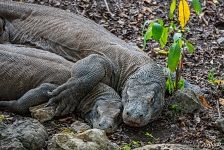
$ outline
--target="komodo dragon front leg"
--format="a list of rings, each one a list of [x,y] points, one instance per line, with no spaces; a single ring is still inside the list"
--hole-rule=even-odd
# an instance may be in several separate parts
[[[48,83],[44,83],[42,84],[36,88],[32,89],[25,93],[22,97],[17,100],[4,101],[0,101],[0,110],[7,110],[14,113],[21,114],[28,114],[29,112],[29,108],[33,106],[35,106],[48,102],[48,101],[50,97],[51,96],[47,93],[53,91],[57,86],[53,84]]]
[[[49,100],[48,105],[51,105],[58,104],[57,108],[56,115],[64,115],[69,113],[70,112],[74,111],[78,104],[84,96],[92,90],[99,82],[103,82],[106,83],[111,81],[107,79],[111,79],[113,74],[113,67],[111,62],[104,57],[96,54],[92,54],[87,57],[76,62],[73,67],[71,76],[72,76],[68,81],[51,92],[51,96],[54,97]],[[73,99],[72,100],[69,96],[68,98],[67,95],[72,95]]]

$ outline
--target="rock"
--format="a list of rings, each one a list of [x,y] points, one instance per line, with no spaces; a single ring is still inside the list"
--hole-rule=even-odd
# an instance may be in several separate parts
[[[98,144],[99,146],[100,144],[100,149],[104,149],[113,150],[119,149],[119,146],[117,144],[110,142],[106,135],[105,131],[104,130],[96,129],[92,129],[88,130],[84,132],[77,134],[77,137],[84,140],[85,141],[92,141]]]
[[[84,123],[80,121],[75,121],[75,122],[71,124],[71,129],[73,132],[80,133],[85,131],[89,129],[91,129],[91,127],[85,123]]]
[[[46,131],[43,125],[38,122],[37,120],[30,118],[24,118],[20,120],[16,120],[12,125],[9,125],[5,128],[1,128],[0,139],[0,148],[1,150],[16,149],[25,150],[29,149],[36,150],[42,149],[45,145],[45,141],[47,140],[48,136]]]
[[[216,121],[218,126],[223,133],[224,131],[224,118],[220,118],[222,119],[217,119]]]
[[[220,46],[223,47],[224,47],[224,37],[220,37],[217,41]]]
[[[63,133],[55,134],[50,141],[48,147],[49,150],[71,150],[78,149],[83,150],[81,149],[90,150],[96,149],[111,150],[119,150],[119,146],[109,141],[104,131],[99,129],[89,129],[91,130],[87,130],[81,133],[76,134],[72,133]]]
[[[193,150],[195,149],[191,147],[186,145],[176,144],[155,144],[151,145],[147,145],[139,148],[135,148],[134,150]]]
[[[191,113],[198,109],[202,108],[202,106],[199,100],[199,95],[202,94],[198,88],[196,85],[196,87],[190,86],[191,87],[187,87],[182,90],[177,90],[171,98],[170,106],[171,105],[177,105],[182,113]]]
[[[35,118],[42,123],[50,120],[53,119],[54,115],[55,117],[55,107],[51,106],[49,107],[45,107],[46,104],[42,104],[37,106],[31,107],[30,108],[31,115],[34,119]]]

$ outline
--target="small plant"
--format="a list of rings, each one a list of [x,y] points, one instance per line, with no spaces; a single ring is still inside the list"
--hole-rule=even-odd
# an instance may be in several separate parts
[[[181,109],[179,105],[177,104],[172,104],[169,106],[169,110],[173,111],[176,115],[177,114],[181,112]]]
[[[210,69],[212,70],[209,70],[208,75],[208,80],[209,82],[214,84],[214,83],[216,79],[214,73],[215,75],[214,69]]]
[[[131,147],[137,148],[141,146],[141,145],[140,141],[136,140],[135,140],[131,141],[131,143],[127,144],[126,144],[124,148],[120,148],[123,150],[131,150]]]
[[[148,140],[148,144],[153,144],[154,143],[156,139],[151,133],[147,132],[145,132],[145,136],[148,137],[149,141]]]
[[[131,148],[129,144],[126,144],[124,148],[121,149],[123,150],[131,150]]]
[[[137,141],[133,140],[132,143],[133,147],[136,147],[134,148],[140,147],[140,141]]]
[[[179,15],[178,19],[180,24],[180,27],[177,26],[174,19],[174,13],[176,9],[177,1],[178,0],[172,0],[170,7],[169,17],[169,21],[166,23],[161,19],[159,19],[150,23],[144,35],[144,47],[145,49],[147,41],[152,39],[158,42],[160,45],[161,51],[160,49],[159,53],[168,54],[167,67],[169,70],[169,74],[167,80],[166,85],[169,92],[170,93],[174,92],[176,90],[184,87],[184,80],[181,80],[181,75],[183,67],[183,64],[184,54],[186,50],[191,54],[195,53],[195,48],[191,42],[185,38],[184,33],[187,31],[185,27],[190,17],[190,9],[187,1],[185,0],[180,0],[179,3],[178,15]],[[199,15],[201,11],[201,6],[199,0],[192,0],[191,3],[197,15]],[[172,74],[175,73],[175,81],[172,79],[171,74]],[[173,38],[168,38],[171,36]]]

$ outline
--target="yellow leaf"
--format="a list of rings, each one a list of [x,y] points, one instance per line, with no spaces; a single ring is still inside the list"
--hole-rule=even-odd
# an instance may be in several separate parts
[[[224,105],[224,99],[223,98],[219,98],[219,102],[223,107]]]
[[[180,0],[179,5],[179,21],[182,28],[183,30],[186,25],[190,17],[190,9],[188,4],[186,0]]]
[[[212,109],[212,107],[205,98],[204,96],[199,96],[199,99],[203,107],[208,109]]]
[[[217,79],[213,81],[213,83],[219,85],[223,85],[224,84],[224,80],[217,80]]]
[[[158,51],[158,54],[161,55],[168,56],[168,54],[169,52],[165,50],[162,50]]]

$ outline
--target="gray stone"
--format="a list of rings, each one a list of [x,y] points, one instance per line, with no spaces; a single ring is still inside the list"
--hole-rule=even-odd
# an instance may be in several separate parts
[[[73,149],[82,150],[96,150],[100,149],[105,150],[119,150],[119,146],[109,141],[104,131],[99,129],[91,129],[78,134],[70,133],[63,133],[55,134],[50,141],[48,145],[48,149],[51,150],[75,150]]]
[[[170,105],[173,105],[174,104],[178,106],[182,113],[190,113],[194,112],[194,111],[199,109],[202,108],[201,103],[200,103],[198,95],[191,89],[189,88],[184,88],[186,89],[176,91],[174,95],[172,96]]]
[[[139,148],[135,148],[134,150],[193,150],[195,149],[191,147],[186,145],[176,144],[155,144],[151,145],[147,145]]]
[[[12,150],[17,149],[21,150],[26,149],[38,150],[43,148],[45,145],[45,140],[46,142],[48,136],[46,131],[43,125],[38,122],[37,120],[30,118],[24,118],[20,120],[16,120],[13,124],[1,129],[0,138],[0,149],[3,150],[14,149]]]
[[[91,129],[91,127],[85,123],[84,123],[80,121],[75,121],[75,122],[71,124],[71,129],[73,132],[80,133],[85,131],[89,129]]]
[[[224,37],[220,37],[217,41],[220,46],[223,47],[224,47]]]
[[[29,108],[32,117],[35,118],[42,123],[50,120],[53,119],[54,115],[55,117],[55,107],[53,106],[45,107],[46,104],[42,104],[37,106],[31,107]]]
[[[223,133],[224,131],[224,118],[221,118],[216,120],[218,126]]]

